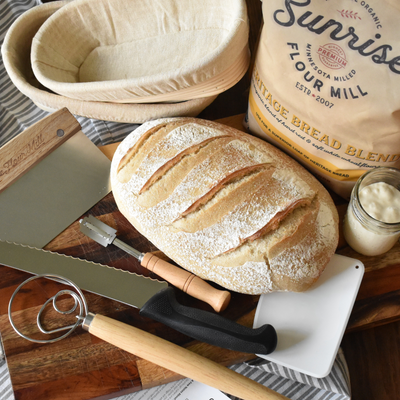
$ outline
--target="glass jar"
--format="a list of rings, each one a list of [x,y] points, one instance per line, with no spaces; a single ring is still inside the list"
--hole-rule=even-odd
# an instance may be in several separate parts
[[[383,182],[392,186],[400,191],[400,170],[394,168],[382,167],[378,167],[362,175],[356,183],[353,189],[344,222],[344,236],[347,242],[354,250],[363,255],[372,256],[382,254],[391,249],[400,237],[400,222],[384,222],[376,219],[366,212],[360,200],[360,192],[366,187],[374,183]],[[377,201],[385,201],[378,198]]]

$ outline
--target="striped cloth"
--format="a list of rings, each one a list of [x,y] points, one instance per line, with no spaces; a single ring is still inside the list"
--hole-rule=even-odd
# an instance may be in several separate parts
[[[327,377],[323,378],[315,378],[310,376],[259,358],[251,362],[237,365],[230,368],[276,391],[292,400],[351,400],[349,373],[344,355],[340,348],[331,371]],[[240,400],[234,397],[231,397],[233,399]]]
[[[345,359],[343,353],[339,351],[331,373],[326,378],[317,379],[280,366],[262,359],[257,359],[250,363],[245,363],[233,366],[232,369],[263,384],[293,400],[350,400],[350,389],[349,376]],[[40,109],[29,99],[20,93],[8,77],[0,56],[0,147],[12,138],[37,121],[45,117],[48,113]],[[138,125],[95,120],[76,116],[85,134],[97,145],[104,145],[122,140],[125,136],[135,129]],[[37,5],[42,4],[41,0],[0,0],[0,46],[3,42],[7,30],[14,20],[24,12]],[[0,345],[0,400],[14,400],[14,396],[6,361],[3,356]],[[129,395],[118,397],[118,400],[129,400]]]
[[[258,382],[283,395],[292,400],[350,400],[348,374],[348,370],[342,350],[340,349],[336,358],[331,372],[329,376],[325,378],[319,379],[303,374],[262,359],[257,359],[252,362],[234,365],[231,369]],[[163,400],[156,395],[151,388],[138,393],[135,393],[116,398],[113,400],[138,400],[142,398],[156,400]],[[171,393],[171,383],[165,387],[164,392],[175,395],[176,392]],[[232,396],[227,397],[233,400],[241,400]],[[164,393],[160,388],[156,393]],[[187,379],[188,382],[181,386],[186,386],[191,380]]]
[[[11,382],[6,363],[4,361],[0,361],[0,399],[3,400],[14,400],[14,397]]]

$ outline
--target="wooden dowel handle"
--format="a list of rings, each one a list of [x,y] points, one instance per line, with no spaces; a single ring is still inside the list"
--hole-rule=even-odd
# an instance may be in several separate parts
[[[176,287],[188,294],[211,305],[216,312],[222,311],[226,308],[230,301],[231,295],[229,291],[218,290],[200,278],[184,269],[175,266],[166,261],[159,258],[151,253],[146,253],[143,257],[141,264],[142,266],[158,275]]]
[[[82,326],[95,336],[108,342],[126,351],[169,370],[245,400],[288,400],[288,398],[246,377],[191,351],[134,327],[101,315],[89,314],[87,323]]]

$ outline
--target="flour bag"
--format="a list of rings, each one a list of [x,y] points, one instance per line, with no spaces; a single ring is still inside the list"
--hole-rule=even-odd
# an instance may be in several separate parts
[[[367,2],[358,0],[264,0],[262,7],[264,21],[257,50],[251,84],[246,125],[251,132],[271,142],[285,151],[304,165],[327,186],[347,199],[357,179],[366,171],[379,166],[400,168],[400,0],[371,0]]]

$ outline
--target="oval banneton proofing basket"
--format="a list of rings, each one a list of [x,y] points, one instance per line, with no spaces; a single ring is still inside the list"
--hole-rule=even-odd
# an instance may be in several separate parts
[[[5,68],[11,80],[18,90],[33,101],[38,107],[46,111],[51,112],[67,107],[72,114],[102,120],[126,123],[143,123],[150,120],[166,116],[196,116],[204,109],[214,101],[217,95],[175,103],[145,104],[121,104],[79,100],[73,99],[53,93],[42,87],[35,77],[32,70],[30,60],[31,43],[34,36],[42,24],[54,13],[70,1],[57,1],[37,6],[22,14],[12,25],[7,32],[1,50]]]
[[[75,0],[54,13],[40,28],[33,39],[31,53],[32,69],[39,82],[57,94],[80,100],[130,103],[137,102],[182,101],[195,98],[216,95],[237,83],[247,70],[250,59],[248,44],[249,27],[245,0],[166,0],[162,2],[155,0],[142,1],[138,0]]]

